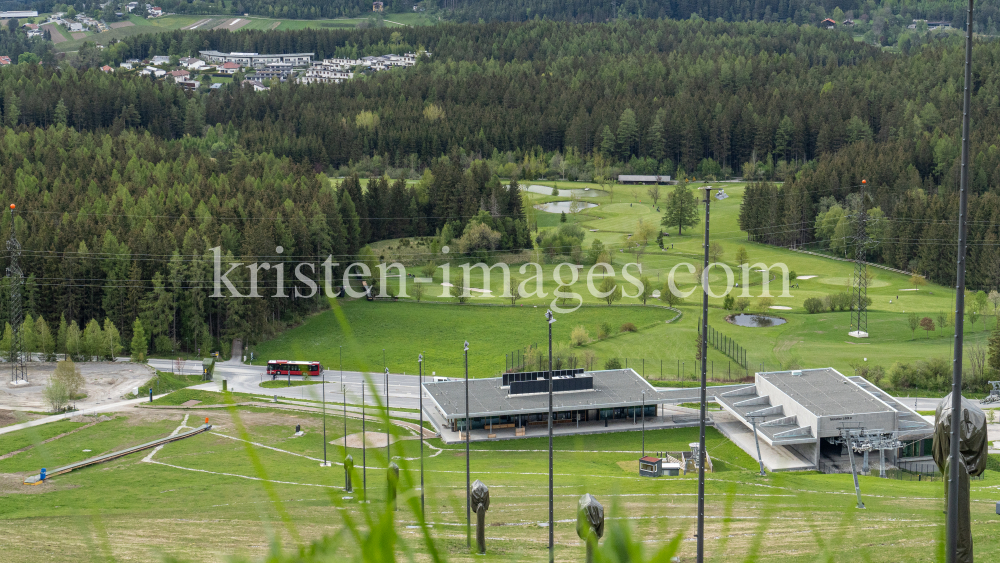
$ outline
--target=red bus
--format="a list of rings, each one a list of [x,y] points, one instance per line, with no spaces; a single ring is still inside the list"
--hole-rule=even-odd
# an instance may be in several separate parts
[[[314,376],[318,376],[322,373],[323,368],[320,362],[303,362],[280,360],[270,360],[267,364],[267,374],[275,377],[279,375]]]

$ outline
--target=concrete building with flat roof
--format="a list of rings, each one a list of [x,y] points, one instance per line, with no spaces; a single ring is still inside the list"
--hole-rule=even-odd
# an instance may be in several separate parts
[[[311,65],[315,53],[302,53],[268,54],[234,52],[228,53],[211,50],[199,51],[201,58],[210,63],[222,64],[230,62],[253,68],[263,68],[274,63],[286,63],[296,67]]]
[[[720,404],[723,410],[709,414],[707,422],[756,459],[755,431],[765,466],[771,470],[850,470],[846,447],[839,441],[845,431],[861,431],[892,436],[902,447],[884,451],[888,466],[903,458],[910,460],[927,458],[933,426],[917,413],[860,376],[844,376],[832,368],[756,373],[753,382],[709,387],[706,400]],[[699,388],[655,388],[632,369],[591,371],[577,370],[554,370],[553,387],[554,434],[563,435],[639,430],[644,416],[646,430],[698,426],[698,410],[678,406],[701,401]],[[471,441],[547,435],[548,397],[547,371],[505,374],[502,378],[470,379],[468,388]],[[465,380],[457,379],[423,383],[425,412],[447,443],[462,441],[465,424]]]
[[[755,374],[755,384],[715,394],[715,399],[727,412],[753,432],[753,424],[756,420],[756,434],[761,442],[775,448],[788,449],[800,458],[811,462],[813,468],[820,468],[825,457],[832,466],[845,454],[844,447],[837,441],[845,430],[860,430],[894,435],[904,444],[925,440],[932,435],[933,426],[913,410],[897,401],[863,377],[843,375],[833,368],[823,368],[761,373]],[[897,459],[900,452],[886,450],[887,463]],[[747,450],[751,456],[756,457],[756,452]]]
[[[663,175],[618,175],[618,182],[622,184],[651,184],[670,183],[672,177]]]
[[[697,411],[669,405],[690,401],[692,389],[662,389],[654,387],[632,369],[591,371],[574,370],[553,370],[553,406],[554,432],[558,435],[595,433],[640,430],[645,416],[645,429],[681,428],[699,425]],[[501,439],[547,435],[548,397],[547,371],[507,374],[497,378],[469,379],[469,415],[472,440]],[[453,380],[423,383],[425,395],[424,411],[447,443],[461,441],[465,425],[465,379]],[[744,386],[724,386],[713,388],[716,392],[740,388]]]
[[[577,370],[553,370],[553,416],[556,425],[581,422],[602,422],[606,420],[641,418],[645,393],[646,416],[653,417],[657,415],[658,395],[657,390],[631,369],[588,372]],[[507,428],[519,429],[536,424],[547,426],[548,402],[548,386],[547,371],[505,374],[503,378],[470,379],[469,384],[469,424],[472,430],[488,428],[498,429]],[[431,403],[445,420],[452,431],[465,431],[465,380],[423,383]]]

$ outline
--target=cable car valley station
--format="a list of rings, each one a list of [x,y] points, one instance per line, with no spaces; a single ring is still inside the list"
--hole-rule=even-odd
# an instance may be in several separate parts
[[[707,414],[709,423],[757,460],[759,447],[761,462],[770,470],[850,470],[848,451],[863,454],[867,471],[869,451],[878,465],[928,461],[933,424],[862,377],[847,377],[832,368],[815,369],[756,373],[753,384],[709,386],[707,400],[722,407]],[[632,369],[588,371],[577,369],[552,371],[552,405],[555,435],[564,435],[690,427],[698,426],[698,410],[680,405],[700,402],[699,388],[655,388]],[[464,442],[467,417],[471,442],[544,436],[548,434],[549,384],[547,371],[505,374],[495,378],[424,382],[424,410],[446,443]]]

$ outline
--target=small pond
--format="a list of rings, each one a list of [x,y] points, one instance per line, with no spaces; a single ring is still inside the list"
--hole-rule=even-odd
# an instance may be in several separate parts
[[[534,207],[539,210],[551,213],[571,213],[571,206],[573,202],[569,201],[560,201],[556,202],[535,205]],[[598,205],[597,204],[586,202],[578,202],[579,210],[595,207]]]
[[[603,191],[595,189],[558,189],[558,197],[571,197],[575,195],[579,197],[596,197],[603,195]],[[530,192],[545,195],[552,195],[552,187],[537,185],[532,185],[521,188]]]
[[[754,328],[776,326],[788,322],[783,318],[766,315],[754,314],[744,314],[731,315],[726,318],[727,321],[738,326]]]

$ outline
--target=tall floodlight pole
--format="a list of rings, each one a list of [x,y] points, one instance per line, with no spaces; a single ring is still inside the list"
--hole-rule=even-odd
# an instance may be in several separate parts
[[[964,298],[965,286],[968,189],[970,149],[969,145],[970,123],[970,108],[971,66],[973,31],[973,0],[969,0],[968,4],[964,80],[961,170],[959,220],[955,322],[955,341],[953,367],[952,400],[952,411],[947,516],[946,559],[948,563],[952,563],[957,560],[959,513],[959,443],[961,439],[961,391],[963,354]]]
[[[423,438],[423,421],[422,398],[423,393],[422,384],[422,369],[423,357],[421,353],[418,357],[419,375],[419,381],[418,385],[419,399],[420,423],[420,472],[421,494],[421,514],[424,514],[425,509],[424,500],[424,486],[423,463]]]
[[[366,441],[367,441],[365,425],[366,421],[365,408],[365,387],[367,382],[363,375],[362,388],[362,444],[363,456],[362,460],[363,476],[363,496],[365,501],[367,502],[366,482]],[[345,446],[346,444],[346,434],[345,436]]]
[[[466,414],[464,427],[466,442],[466,466],[467,488],[466,501],[467,499],[467,547],[471,550],[471,493],[470,470],[470,429],[469,406],[469,394],[468,355],[469,343],[465,340],[464,347],[465,385],[465,400]]]
[[[345,456],[346,454],[347,443],[346,400],[346,389],[344,385],[343,378],[342,350],[342,346],[339,347],[340,361],[340,370],[341,388],[343,400],[343,414],[344,434],[344,438]],[[345,463],[345,488],[349,483],[349,469]]]
[[[642,393],[642,457],[645,457],[645,396],[645,390]]]
[[[697,563],[704,563],[704,514],[705,492],[705,458],[706,428],[705,424],[707,393],[707,351],[708,309],[709,234],[710,206],[711,196],[712,186],[705,186],[705,217],[704,238],[703,242],[704,258],[702,277],[701,281],[703,291],[701,325],[701,364],[699,428],[700,432],[698,459],[698,502],[697,525]]]
[[[548,326],[549,354],[548,385],[548,421],[549,455],[549,523],[548,527],[549,535],[549,562],[554,563],[554,517],[553,494],[553,428],[554,424],[553,417],[553,383],[552,360],[552,324],[556,321],[551,310],[547,310],[546,315]]]
[[[10,263],[6,272],[10,280],[9,321],[12,327],[11,356],[11,382],[16,383],[21,381],[27,382],[22,328],[23,316],[21,291],[23,283],[23,273],[19,265],[21,246],[16,237],[15,228],[15,204],[10,204],[11,220],[11,228],[6,247],[10,255]]]

